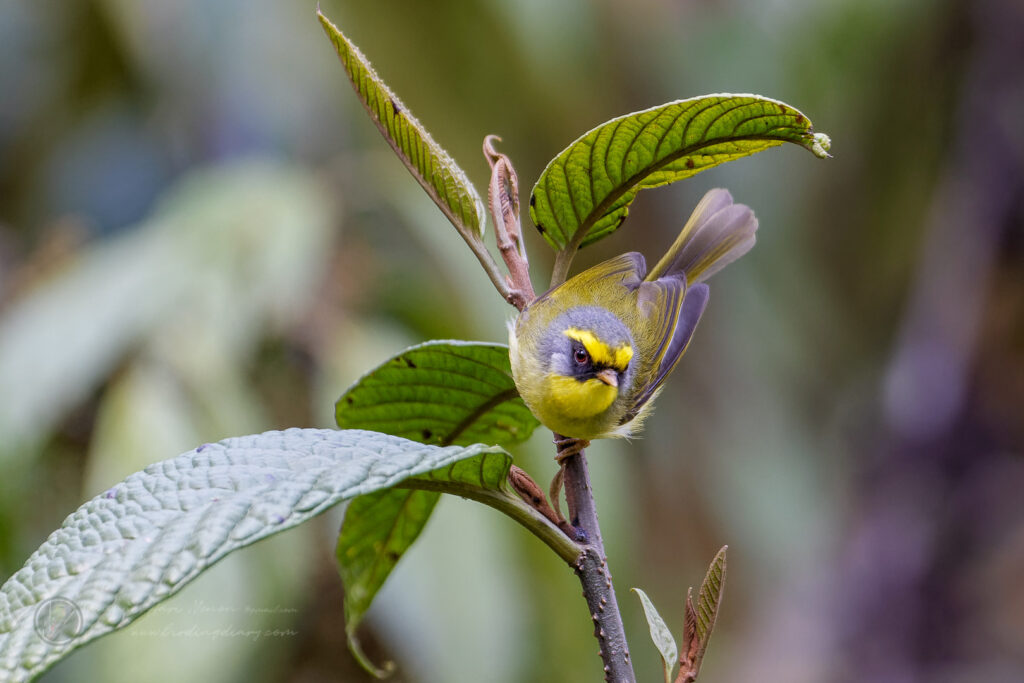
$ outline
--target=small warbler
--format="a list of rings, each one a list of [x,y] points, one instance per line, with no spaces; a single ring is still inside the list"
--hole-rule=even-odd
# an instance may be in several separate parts
[[[735,203],[727,190],[713,189],[702,198],[669,251],[648,274],[643,255],[632,251],[590,268],[533,300],[510,325],[510,360],[515,383],[526,404],[544,425],[561,437],[584,443],[596,438],[629,437],[639,430],[664,382],[685,351],[708,301],[708,287],[703,281],[753,247],[758,222],[749,207]]]

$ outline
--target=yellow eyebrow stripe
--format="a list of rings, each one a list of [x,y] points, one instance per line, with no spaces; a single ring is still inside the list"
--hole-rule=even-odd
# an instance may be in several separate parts
[[[633,348],[627,343],[614,348],[610,347],[595,336],[592,332],[578,328],[570,327],[563,333],[568,337],[582,344],[595,363],[612,367],[620,371],[624,371],[633,357]]]

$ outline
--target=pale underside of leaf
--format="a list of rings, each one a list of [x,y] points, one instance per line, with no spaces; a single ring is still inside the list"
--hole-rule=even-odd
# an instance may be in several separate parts
[[[464,172],[452,158],[430,135],[426,129],[401,102],[374,70],[360,50],[340,32],[338,28],[318,10],[318,18],[336,50],[358,96],[373,121],[394,151],[423,188],[459,231],[482,235],[485,225],[485,209],[482,200]]]
[[[674,639],[668,627],[650,599],[642,589],[632,588],[639,598],[643,607],[646,619],[648,623],[651,638],[658,650],[663,661],[664,678],[667,683],[671,680],[671,674],[674,667],[678,653]]]
[[[543,171],[531,194],[530,211],[535,225],[551,246],[557,250],[589,245],[616,230],[628,214],[629,207],[639,191],[684,179],[712,167],[789,141],[804,147],[819,156],[827,156],[828,136],[814,133],[811,123],[802,113],[783,103],[759,96],[720,94],[677,101],[613,119],[584,134],[553,159]]]
[[[440,469],[442,478],[454,473],[508,471],[510,457],[498,448],[482,446],[440,448],[377,433],[355,430],[294,429],[223,440],[150,466],[81,506],[0,589],[0,681],[29,681],[72,650],[110,632],[125,627],[149,609],[179,591],[198,574],[230,552],[301,523],[336,504]],[[41,603],[57,596],[72,602],[81,613],[81,627],[67,638],[48,643],[33,624]]]

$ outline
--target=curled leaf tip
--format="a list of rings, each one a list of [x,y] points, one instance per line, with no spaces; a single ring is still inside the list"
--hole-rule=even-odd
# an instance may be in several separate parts
[[[350,651],[359,664],[371,675],[378,680],[382,680],[388,678],[396,671],[397,667],[395,663],[391,661],[384,662],[383,666],[379,667],[373,663],[363,650],[360,642],[354,633],[349,632],[348,637]]]
[[[829,152],[831,145],[831,139],[827,134],[821,133],[815,133],[812,138],[811,147],[812,154],[820,158],[831,158],[832,155]]]
[[[496,149],[495,144],[497,142],[501,142],[502,138],[495,134],[489,134],[484,137],[483,148],[484,154],[493,167],[493,160],[500,155],[499,154]]]

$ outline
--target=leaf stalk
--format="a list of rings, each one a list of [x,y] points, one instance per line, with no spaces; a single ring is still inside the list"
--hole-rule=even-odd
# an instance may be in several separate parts
[[[442,492],[456,495],[485,504],[509,516],[536,536],[553,550],[567,563],[574,566],[579,560],[583,550],[563,533],[557,526],[513,493],[506,490],[493,490],[455,482],[437,482],[421,479],[407,479],[399,485],[406,488]]]

